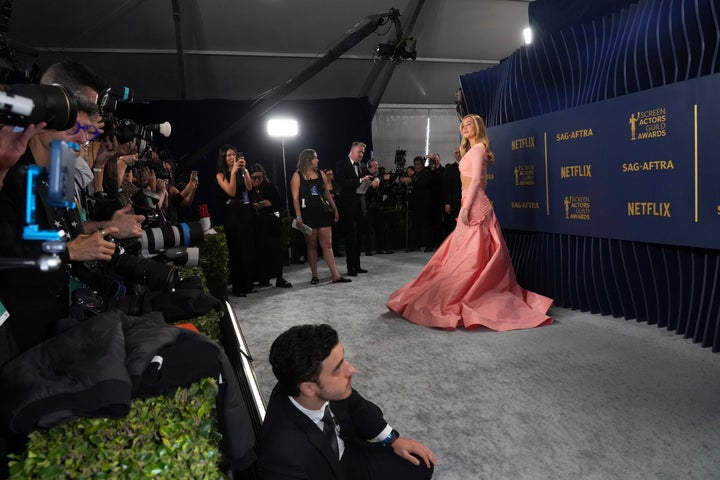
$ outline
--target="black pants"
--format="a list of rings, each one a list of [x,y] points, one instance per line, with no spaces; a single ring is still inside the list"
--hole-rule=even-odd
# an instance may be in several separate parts
[[[451,232],[453,232],[456,226],[456,219],[458,215],[459,208],[452,207],[451,213],[449,215],[443,211],[443,224],[444,234],[446,238]]]
[[[378,251],[383,251],[388,249],[387,241],[385,213],[380,206],[377,208],[369,208],[365,220],[366,220],[364,238],[365,245],[364,246],[366,253],[372,253],[373,233],[375,237],[375,246]]]
[[[410,223],[409,248],[414,249],[423,246],[427,248],[432,248],[434,243],[432,226],[430,220],[430,205],[410,205]]]
[[[268,282],[271,278],[282,279],[282,263],[283,255],[287,252],[283,252],[281,234],[281,219],[272,214],[266,214],[262,213],[255,216],[255,228],[256,278],[261,284]]]
[[[346,443],[345,451],[340,463],[344,467],[347,480],[386,480],[390,479],[415,480],[426,480],[432,478],[433,468],[427,468],[421,459],[419,466],[415,466],[407,460],[395,454],[392,448],[379,445],[361,445]]]
[[[360,253],[362,246],[362,213],[358,204],[357,207],[353,206],[343,208],[340,212],[341,220],[343,227],[343,232],[345,243],[346,264],[349,272],[357,271],[360,267]]]
[[[229,256],[229,267],[233,294],[247,293],[253,289],[254,269],[254,237],[253,214],[250,205],[234,201],[226,206],[224,218],[225,231]]]

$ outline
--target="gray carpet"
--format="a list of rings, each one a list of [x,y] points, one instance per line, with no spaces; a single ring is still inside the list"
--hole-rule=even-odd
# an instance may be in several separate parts
[[[311,286],[308,265],[286,267],[286,278],[295,284],[292,289],[266,288],[245,298],[231,298],[254,358],[254,368],[266,399],[275,381],[266,357],[273,339],[288,327],[303,323],[329,323],[338,330],[349,361],[357,368],[354,387],[383,408],[386,418],[404,435],[422,441],[433,450],[439,462],[434,479],[444,480],[495,479],[703,479],[720,478],[720,465],[715,454],[720,441],[720,357],[675,334],[644,324],[557,308],[551,309],[555,324],[530,330],[502,332],[486,330],[445,332],[417,326],[388,311],[384,304],[390,292],[415,277],[431,254],[421,253],[363,256],[361,265],[371,271],[346,284],[330,284],[328,269],[320,259],[320,285]],[[344,258],[337,258],[340,272],[344,273]]]

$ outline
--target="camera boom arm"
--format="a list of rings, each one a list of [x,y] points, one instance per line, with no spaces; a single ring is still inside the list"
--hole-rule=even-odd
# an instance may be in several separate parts
[[[257,119],[266,113],[291,93],[361,41],[391,20],[395,26],[398,40],[403,38],[399,17],[400,15],[398,9],[392,8],[388,13],[369,15],[352,27],[341,40],[324,55],[311,64],[293,78],[266,93],[255,98],[251,106],[246,113],[224,131],[215,136],[189,159],[188,165],[193,165],[204,158],[211,151],[224,143],[235,134],[257,121]]]

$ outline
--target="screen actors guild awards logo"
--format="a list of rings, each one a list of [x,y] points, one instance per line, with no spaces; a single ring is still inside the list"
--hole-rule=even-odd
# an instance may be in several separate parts
[[[667,112],[665,107],[659,107],[654,109],[636,112],[631,114],[628,121],[631,129],[631,141],[658,138],[667,136]]]
[[[515,181],[515,186],[535,186],[535,166],[531,164],[529,165],[516,165],[513,170]]]
[[[589,196],[566,196],[563,201],[565,210],[565,218],[569,220],[583,220],[587,221],[591,219],[590,210],[591,205]]]
[[[631,130],[631,140],[634,141],[636,140],[636,124],[639,118],[639,111],[638,113],[638,117],[635,117],[635,114],[632,114],[629,120],[629,122]]]

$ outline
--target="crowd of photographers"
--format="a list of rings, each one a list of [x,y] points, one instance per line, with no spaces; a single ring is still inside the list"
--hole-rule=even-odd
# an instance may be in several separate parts
[[[67,60],[50,66],[39,80],[41,85],[62,87],[74,106],[67,111],[53,104],[48,96],[38,98],[48,110],[58,110],[45,114],[55,118],[59,112],[70,119],[65,126],[28,125],[24,130],[3,125],[3,163],[0,169],[1,188],[0,193],[0,254],[8,268],[14,264],[7,259],[21,259],[32,262],[52,254],[60,259],[60,268],[52,272],[41,272],[37,269],[25,268],[5,272],[0,283],[0,294],[5,310],[11,315],[6,333],[10,356],[40,342],[52,335],[53,320],[69,315],[68,305],[84,302],[84,308],[89,308],[90,299],[81,297],[99,291],[100,298],[93,298],[92,303],[106,303],[112,294],[141,294],[147,286],[169,291],[177,280],[175,266],[149,258],[157,252],[146,245],[159,237],[152,234],[154,228],[161,229],[160,238],[175,236],[173,231],[184,209],[192,205],[197,187],[197,176],[193,174],[180,190],[175,183],[173,161],[162,157],[153,148],[153,136],[167,126],[142,126],[128,120],[115,120],[112,92],[102,80],[84,65]],[[29,165],[59,170],[59,174],[68,176],[69,203],[59,207],[48,198],[50,178],[38,176],[36,185],[27,184]],[[51,158],[57,149],[70,151],[71,162],[51,167]],[[41,232],[60,232],[36,240],[27,234],[28,222]],[[28,190],[38,198],[32,206],[28,204]],[[29,213],[38,218],[29,222]]]
[[[176,328],[172,324],[198,317],[221,305],[219,300],[203,292],[198,277],[180,280],[176,264],[185,264],[198,254],[187,247],[203,240],[203,222],[194,221],[193,203],[198,184],[196,171],[177,183],[174,161],[162,150],[157,135],[169,135],[169,124],[146,125],[114,117],[118,96],[87,66],[68,60],[49,66],[36,85],[0,87],[6,106],[0,118],[0,361],[0,382],[4,394],[0,399],[0,461],[34,429],[58,424],[79,416],[121,417],[127,414],[131,397],[163,394],[208,376],[224,379],[218,401],[224,449],[231,468],[246,467],[252,459],[253,430],[234,376],[222,350],[207,338],[190,330]],[[29,114],[20,109],[26,99],[32,100]]]
[[[366,255],[393,253],[391,248],[398,244],[398,239],[393,237],[394,232],[404,232],[403,242],[406,251],[414,251],[423,248],[427,252],[433,251],[455,227],[456,220],[460,207],[461,189],[458,165],[460,159],[459,150],[456,148],[454,161],[443,166],[440,155],[435,153],[414,157],[412,165],[406,166],[404,151],[398,151],[395,161],[396,167],[394,171],[379,166],[378,160],[370,159],[367,163],[368,173],[379,180],[376,187],[370,188],[365,192],[362,228],[363,249]],[[405,218],[387,215],[389,211],[401,212]],[[329,169],[324,171],[332,183],[334,173]],[[403,224],[405,228],[399,228],[399,223]],[[336,241],[335,231],[332,242]],[[339,248],[332,247],[337,252]]]

